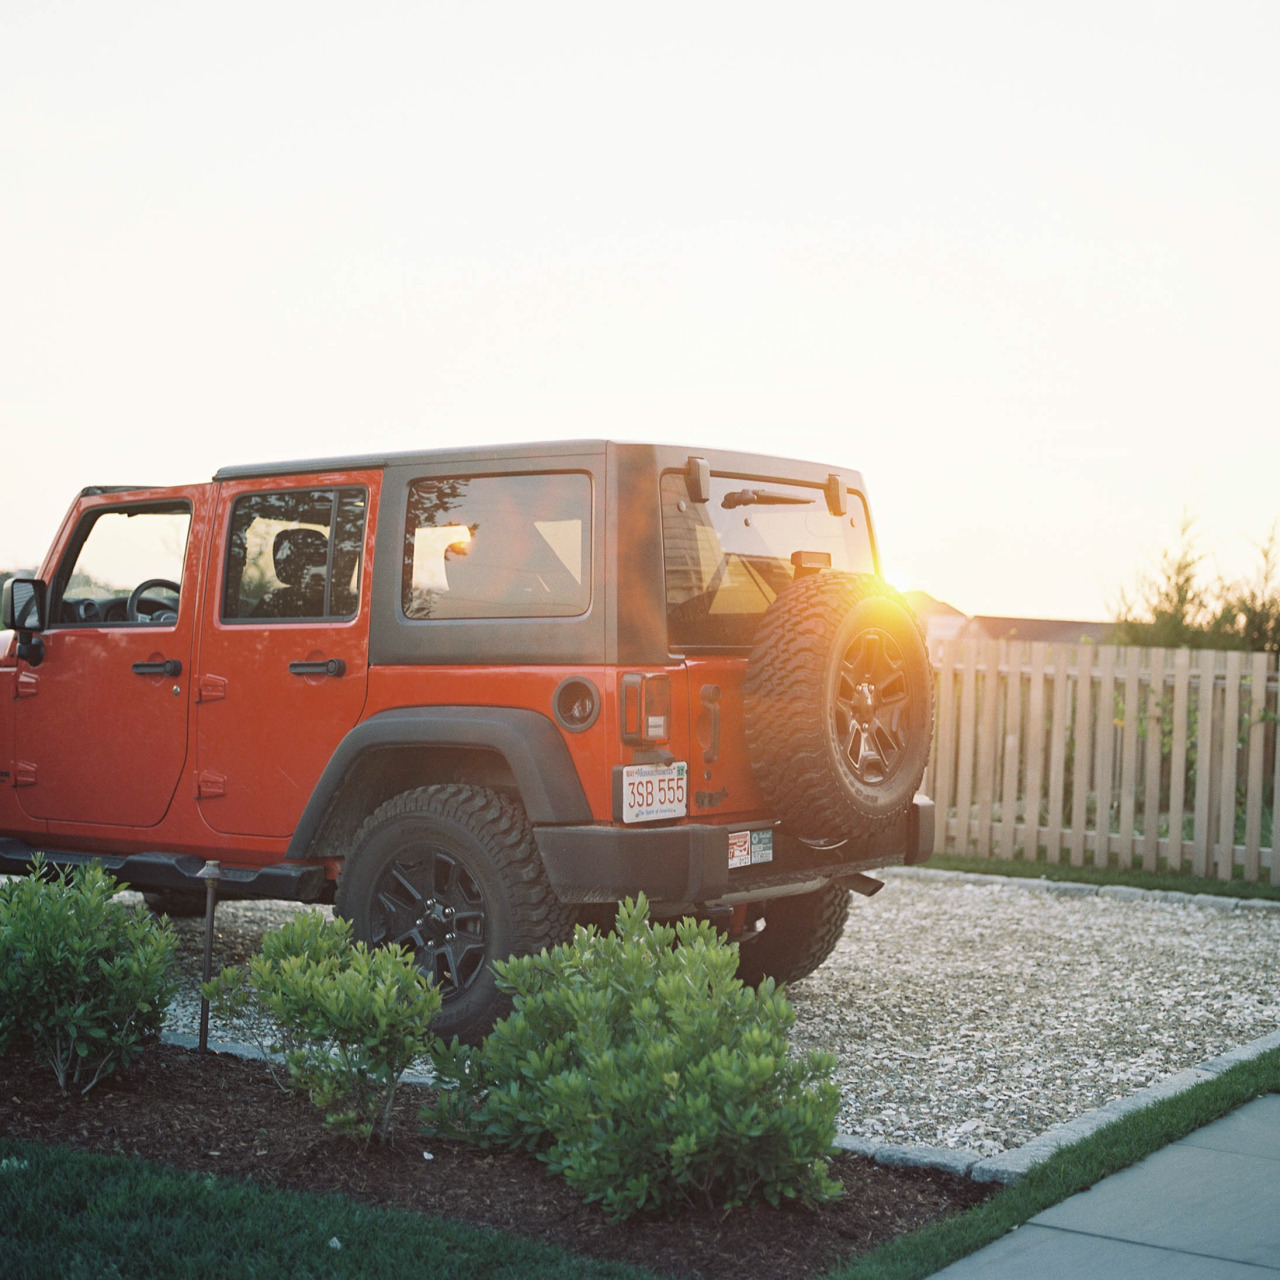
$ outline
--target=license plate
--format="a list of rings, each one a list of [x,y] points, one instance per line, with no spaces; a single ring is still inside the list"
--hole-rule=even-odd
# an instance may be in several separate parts
[[[687,813],[687,762],[678,762],[668,765],[632,765],[623,768],[623,823],[633,823],[684,817]]]
[[[773,857],[773,833],[771,829],[729,832],[729,867],[733,869],[759,863],[771,862]]]

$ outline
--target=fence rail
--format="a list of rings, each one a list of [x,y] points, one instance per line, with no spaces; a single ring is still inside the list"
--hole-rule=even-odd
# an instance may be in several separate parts
[[[1280,697],[1275,655],[1090,645],[1048,645],[1025,642],[959,640],[942,644],[934,655],[938,694],[933,754],[925,784],[937,807],[935,852],[1009,858],[1018,850],[1081,866],[1089,853],[1099,865],[1114,857],[1121,868],[1165,869],[1230,879],[1239,865],[1246,880],[1280,882],[1280,858],[1273,852],[1272,820],[1280,779],[1277,733]]]

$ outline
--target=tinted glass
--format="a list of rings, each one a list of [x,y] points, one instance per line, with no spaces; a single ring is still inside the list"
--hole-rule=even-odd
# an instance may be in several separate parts
[[[364,489],[334,489],[244,494],[236,500],[232,513],[222,611],[223,620],[297,621],[308,619],[353,617],[358,609],[361,562],[367,501]]]
[[[405,539],[402,606],[406,618],[418,619],[579,616],[590,606],[590,533],[591,483],[587,475],[567,473],[417,480],[410,487]]]
[[[665,579],[670,643],[677,648],[751,645],[761,614],[794,579],[793,555],[799,551],[829,556],[831,569],[870,573],[875,569],[865,508],[857,494],[848,494],[848,514],[839,517],[830,513],[824,489],[772,480],[764,481],[713,475],[709,502],[690,502],[684,472],[665,473],[661,482]]]

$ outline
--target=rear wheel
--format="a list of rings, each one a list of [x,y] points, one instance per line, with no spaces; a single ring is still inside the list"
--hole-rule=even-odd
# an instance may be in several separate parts
[[[402,944],[412,951],[419,966],[440,990],[444,1002],[433,1029],[442,1036],[477,1042],[510,1007],[496,986],[491,963],[514,954],[533,953],[566,939],[572,929],[572,910],[557,899],[547,880],[523,808],[497,793],[480,787],[443,784],[404,792],[381,805],[363,824],[341,872],[335,899],[336,912],[352,921],[355,937],[372,945]]]
[[[775,899],[764,908],[763,928],[740,944],[738,974],[745,984],[756,986],[766,975],[781,983],[796,981],[811,974],[828,958],[843,934],[850,903],[850,892],[832,883],[813,893]]]

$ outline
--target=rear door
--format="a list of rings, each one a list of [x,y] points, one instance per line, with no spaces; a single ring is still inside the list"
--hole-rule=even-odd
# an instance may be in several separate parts
[[[875,573],[869,520],[860,493],[839,488],[836,476],[824,484],[711,470],[703,501],[691,493],[685,470],[665,471],[661,483],[668,636],[671,649],[684,655],[688,673],[691,742],[691,817],[762,816],[766,807],[754,780],[746,738],[742,691],[750,650],[766,610],[793,582],[796,574],[829,568],[860,573]],[[777,734],[787,735],[786,706],[779,707]]]
[[[197,786],[200,810],[209,827],[227,834],[288,837],[339,741],[359,721],[367,690],[369,605],[375,517],[381,472],[372,471],[330,476],[297,476],[224,482],[219,497],[218,550],[207,586],[205,617],[197,667]]]

